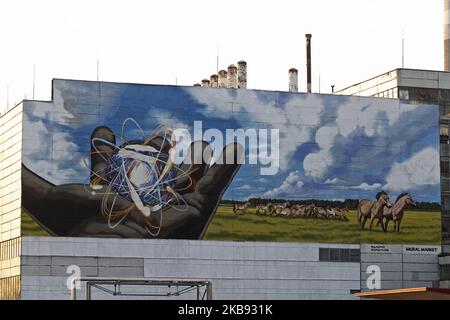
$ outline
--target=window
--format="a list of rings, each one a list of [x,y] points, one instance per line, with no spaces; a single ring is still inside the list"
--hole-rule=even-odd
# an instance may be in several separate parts
[[[442,195],[441,198],[443,199],[441,199],[443,206],[443,210],[446,211],[450,209],[450,197],[445,195]]]
[[[331,248],[319,248],[319,261],[324,262],[360,262],[360,249],[351,249]]]
[[[449,179],[442,176],[441,179],[441,192],[449,192],[450,190],[450,188]],[[450,210],[450,201],[444,203],[444,207],[446,210]],[[442,172],[442,169],[441,170]]]
[[[407,90],[403,89],[399,91],[399,99],[404,100],[409,100],[409,90]]]
[[[20,298],[20,276],[15,276],[13,277],[0,279],[0,300],[19,300]]]
[[[440,277],[442,281],[450,280],[450,266],[448,265],[441,265],[440,271],[441,275]]]
[[[443,136],[447,136],[448,138],[449,134],[449,129],[448,125],[440,125],[440,135]]]
[[[441,161],[440,165],[441,175],[441,176],[446,178],[450,178],[450,163],[447,161]]]
[[[6,241],[0,243],[0,260],[6,260],[18,257],[20,256],[21,244],[20,238],[17,238]]]

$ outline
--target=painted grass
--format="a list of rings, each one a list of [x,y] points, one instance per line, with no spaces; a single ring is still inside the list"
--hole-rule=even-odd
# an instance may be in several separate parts
[[[294,218],[266,217],[256,216],[255,209],[249,208],[247,214],[240,216],[233,214],[231,206],[224,205],[219,207],[206,235],[205,240],[250,241],[293,242],[346,243],[369,243],[402,244],[406,243],[423,244],[441,244],[441,217],[440,212],[430,212],[416,211],[406,212],[402,225],[402,229],[400,234],[393,233],[392,229],[393,225],[391,221],[389,233],[383,233],[380,227],[376,228],[371,232],[367,231],[363,232],[359,230],[355,211],[350,212],[348,217],[350,221],[325,220]],[[27,214],[22,213],[22,236],[49,236],[47,232],[41,229]]]
[[[21,224],[22,236],[33,236],[37,237],[42,236],[49,236],[49,234],[45,231],[27,214],[23,212],[22,215]]]
[[[392,232],[393,224],[391,221],[388,233],[383,233],[380,226],[372,231],[360,231],[355,210],[349,213],[349,222],[333,220],[307,219],[299,218],[265,217],[257,216],[254,209],[250,208],[246,214],[242,216],[235,215],[232,211],[232,207],[223,205],[219,207],[206,235],[206,240],[254,241],[293,242],[346,243],[377,243],[400,244],[408,243],[421,244],[441,244],[441,212],[432,212],[414,211],[406,212],[401,228],[400,234]]]

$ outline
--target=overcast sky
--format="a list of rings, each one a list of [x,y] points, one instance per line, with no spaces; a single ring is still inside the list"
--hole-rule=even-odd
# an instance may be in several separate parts
[[[100,80],[126,82],[191,85],[216,72],[217,50],[220,57],[219,69],[244,58],[248,63],[248,86],[252,89],[287,90],[288,68],[297,67],[300,73],[300,90],[305,91],[305,33],[313,33],[313,90],[319,92],[319,73],[321,81],[321,92],[330,93],[332,84],[340,88],[401,66],[401,37],[404,29],[406,44],[405,68],[443,69],[443,45],[442,34],[443,0],[303,0],[217,1],[213,0],[103,1],[14,0],[0,2],[1,49],[0,54],[0,112],[6,109],[9,86],[9,107],[26,97],[31,99],[33,90],[33,65],[37,66],[35,99],[47,100],[51,97],[51,78],[63,78],[96,80],[97,59],[100,59]]]

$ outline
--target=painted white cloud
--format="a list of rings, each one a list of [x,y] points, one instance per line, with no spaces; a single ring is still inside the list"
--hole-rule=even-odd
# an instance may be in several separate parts
[[[304,184],[301,180],[299,171],[295,171],[290,173],[281,186],[272,190],[266,192],[263,196],[265,198],[288,197],[286,196],[298,196],[301,192]]]
[[[273,129],[280,129],[280,150],[279,154],[280,162],[280,170],[287,170],[289,167],[289,162],[296,150],[303,144],[311,141],[314,128],[320,125],[321,115],[325,107],[321,99],[314,95],[296,95],[290,98],[282,107],[277,105],[274,94],[271,100],[260,99],[256,91],[244,90],[231,91],[229,90],[217,90],[205,89],[203,90],[191,89],[187,91],[195,99],[206,107],[198,110],[206,116],[218,117],[225,119],[229,119],[231,113],[235,120],[239,122],[243,128],[249,126],[248,117],[256,123],[267,123],[268,117],[273,125]]]
[[[439,185],[440,183],[439,156],[439,152],[437,149],[429,147],[417,153],[407,160],[401,163],[395,163],[392,167],[386,179],[387,183],[384,187],[384,189],[395,192],[408,192],[419,189],[424,186]]]
[[[28,168],[43,178],[57,185],[71,182],[80,180],[80,167],[85,173],[86,171],[85,175],[88,174],[88,170],[81,162],[75,167],[62,170],[63,169],[58,168],[57,164],[46,160],[38,160],[27,164]]]
[[[236,190],[241,191],[246,191],[254,189],[255,188],[253,188],[249,185],[243,185],[243,186],[236,188]]]
[[[162,125],[173,130],[180,129],[191,129],[191,125],[187,124],[179,119],[175,117],[169,112],[167,110],[151,108],[147,113],[145,119],[147,123],[149,119],[153,121],[150,122],[158,121],[158,125]],[[135,119],[139,123],[140,119]],[[158,117],[159,118],[155,118],[155,113]],[[148,129],[152,130],[152,128]]]
[[[328,172],[328,168],[332,166],[334,162],[334,158],[331,149],[334,145],[335,138],[339,133],[339,128],[332,126],[325,126],[318,129],[315,137],[315,141],[321,149],[320,152],[312,153],[305,157],[303,164],[304,169],[306,175],[316,180],[322,178],[326,176]]]
[[[366,191],[373,191],[380,190],[381,192],[382,184],[378,183],[371,185],[370,185],[366,183],[362,183],[362,184],[358,186],[354,186],[350,188],[352,189],[356,189]]]
[[[317,153],[312,153],[306,156],[303,163],[304,170],[306,175],[314,179],[324,178],[328,172],[328,168],[333,164],[333,157],[332,153],[328,150],[322,150]]]
[[[363,129],[365,133],[368,137],[372,137],[376,135],[382,135],[387,126],[391,126],[399,120],[400,115],[398,107],[395,107],[390,99],[385,101],[379,100],[375,103],[367,100],[368,105],[361,101],[339,108],[336,123],[339,129],[340,134],[348,138],[350,134],[359,128]]]
[[[50,154],[51,150],[51,145],[52,141],[50,133],[44,124],[42,120],[34,121],[30,121],[25,113],[24,116],[24,120],[27,121],[27,125],[24,126],[23,150],[25,158],[29,156],[34,155],[38,159],[44,159]]]
[[[24,129],[24,164],[39,175],[55,184],[67,183],[68,181],[81,182],[89,178],[89,171],[82,160],[87,156],[79,151],[79,147],[69,133],[63,131],[57,126],[52,126],[50,132],[44,121],[69,126],[73,128],[89,125],[97,125],[102,123],[107,114],[92,114],[92,108],[96,108],[100,97],[92,92],[97,93],[96,84],[88,83],[80,83],[76,85],[71,82],[57,81],[53,93],[53,103],[30,102],[24,113],[24,120],[28,121]],[[118,106],[119,95],[115,96],[102,96],[102,104],[109,107],[109,112]],[[67,168],[67,161],[73,164],[71,168]]]
[[[381,167],[389,168],[394,161],[407,150],[416,150],[423,136],[433,130],[433,123],[427,120],[430,116],[430,109],[425,106],[417,105],[399,105],[391,100],[380,100],[372,101],[368,99],[358,100],[354,99],[344,104],[340,105],[336,108],[336,120],[327,122],[323,126],[318,128],[314,139],[320,149],[306,156],[303,165],[306,176],[317,182],[325,179],[340,178],[346,180],[339,174],[346,171],[341,169],[355,164],[355,168],[363,169],[362,163],[366,168]],[[361,184],[362,189],[371,187],[364,185],[363,175],[355,175],[351,184],[356,185]],[[404,139],[396,139],[400,136],[405,137]],[[377,178],[384,178],[380,173]],[[372,172],[364,172],[368,174]]]
[[[337,178],[331,179],[330,178],[328,179],[324,182],[324,184],[331,185],[335,185],[340,183],[341,182],[340,179]]]
[[[336,137],[339,133],[339,128],[334,126],[326,126],[319,128],[316,133],[315,141],[319,146],[319,147],[323,149],[328,150],[334,145],[334,141]]]
[[[24,140],[24,163],[29,169],[38,174],[45,179],[55,184],[67,183],[72,180],[78,181],[89,176],[89,172],[83,160],[86,156],[79,152],[78,146],[72,142],[72,138],[68,133],[58,132],[52,134],[48,131],[42,121],[29,122],[29,126],[24,126],[24,134],[26,138]],[[60,165],[69,160],[76,163],[70,168],[64,168]]]

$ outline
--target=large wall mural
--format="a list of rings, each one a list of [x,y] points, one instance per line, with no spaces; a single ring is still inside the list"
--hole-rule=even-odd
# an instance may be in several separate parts
[[[52,102],[26,102],[24,106],[22,228],[22,235],[176,239],[352,243],[440,243],[439,112],[437,106],[404,104],[396,100],[325,95],[294,94],[279,92],[168,86],[158,86],[54,80]]]

